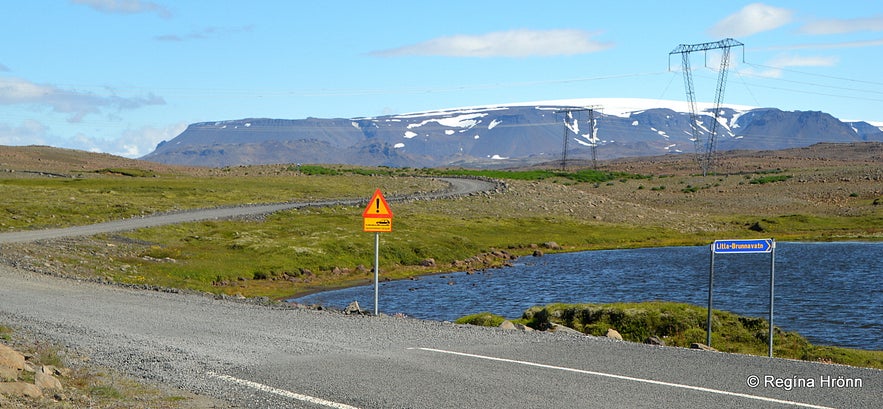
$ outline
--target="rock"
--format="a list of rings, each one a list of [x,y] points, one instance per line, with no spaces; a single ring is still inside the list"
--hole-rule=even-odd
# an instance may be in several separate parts
[[[0,382],[13,382],[18,380],[18,371],[12,368],[4,366],[0,366]]]
[[[643,342],[646,344],[662,346],[666,345],[664,341],[661,339],[655,336],[650,336]]]
[[[533,257],[542,257],[544,254],[541,250],[537,249],[532,253]]]
[[[515,324],[508,320],[504,320],[499,326],[499,328],[507,330],[516,330],[517,328]]]
[[[572,328],[562,325],[554,323],[551,323],[551,330],[557,333],[564,333],[568,334],[584,336],[585,334]]]
[[[559,250],[563,248],[556,242],[552,241],[548,242],[544,242],[542,246],[545,248],[553,250]]]
[[[42,366],[35,374],[35,385],[44,391],[51,390],[58,391],[62,391],[63,387],[60,381],[52,375],[53,371],[45,366]]]
[[[608,338],[618,340],[623,340],[623,338],[619,332],[614,329],[610,328],[609,328],[605,336]]]
[[[357,314],[361,314],[365,313],[361,310],[359,303],[357,301],[353,301],[344,309],[344,313],[348,315]]]
[[[36,385],[24,382],[8,382],[6,383],[0,383],[0,395],[7,395],[13,397],[21,397],[38,398],[42,397],[42,391]]]
[[[421,266],[426,267],[432,267],[436,266],[436,261],[433,259],[435,258],[429,258],[422,260],[420,263]]]
[[[697,349],[707,351],[713,351],[717,352],[718,351],[714,348],[709,346],[701,343],[692,343],[690,347],[692,349]]]
[[[3,344],[0,344],[0,366],[10,368],[16,370],[25,370],[26,361],[24,355]]]

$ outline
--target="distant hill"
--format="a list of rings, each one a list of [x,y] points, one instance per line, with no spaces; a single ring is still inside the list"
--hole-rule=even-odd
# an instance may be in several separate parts
[[[554,101],[462,108],[376,117],[283,119],[250,118],[193,124],[172,140],[163,142],[142,159],[166,164],[218,167],[241,165],[284,163],[325,163],[401,167],[508,167],[560,160],[567,137],[567,158],[591,158],[593,144],[597,159],[695,153],[687,103],[674,101],[627,99],[587,99]],[[716,137],[718,150],[774,150],[806,146],[821,142],[837,143],[883,141],[883,129],[866,122],[844,122],[826,113],[811,111],[784,111],[774,108],[759,108],[729,105],[722,108]],[[707,134],[714,119],[710,104],[700,104],[701,131]],[[590,129],[590,114],[595,118],[595,140]],[[592,105],[593,112],[577,110]]]

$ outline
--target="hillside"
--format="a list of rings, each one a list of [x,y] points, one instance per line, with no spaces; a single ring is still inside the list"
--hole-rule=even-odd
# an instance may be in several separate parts
[[[629,99],[585,99],[460,108],[377,117],[284,119],[252,118],[191,124],[185,131],[170,141],[165,141],[143,159],[170,164],[218,167],[241,165],[285,163],[340,164],[417,168],[455,166],[475,168],[517,167],[562,159],[566,147],[568,159],[590,158],[605,159],[692,153],[697,151],[688,110],[683,102]],[[721,108],[715,133],[716,150],[775,150],[807,146],[822,142],[838,143],[883,141],[883,130],[866,122],[846,122],[822,112],[802,111],[788,112],[773,108],[726,106]],[[700,104],[698,133],[703,144],[709,136],[715,120],[711,104]]]

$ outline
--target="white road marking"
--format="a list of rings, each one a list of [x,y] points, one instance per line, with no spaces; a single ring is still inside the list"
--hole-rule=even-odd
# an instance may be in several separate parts
[[[765,397],[701,387],[633,377],[557,366],[517,360],[480,355],[438,349],[417,347],[407,349],[426,351],[481,359],[493,361],[517,364],[543,368],[598,376],[671,387],[744,398],[788,405],[816,409],[835,409],[830,407]]]
[[[360,409],[352,406],[306,395],[300,394],[285,390],[272,387],[255,382],[213,372],[208,372],[207,375],[215,378],[262,391],[297,400],[337,409]]]

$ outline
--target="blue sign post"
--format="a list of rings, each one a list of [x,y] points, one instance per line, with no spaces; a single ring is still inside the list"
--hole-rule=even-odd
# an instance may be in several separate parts
[[[711,247],[711,255],[709,279],[708,300],[707,333],[706,345],[711,346],[712,321],[713,281],[714,273],[714,260],[715,254],[732,254],[771,253],[769,304],[769,357],[773,357],[773,341],[774,327],[773,323],[774,301],[775,243],[775,239],[748,239],[746,240],[716,240]]]
[[[718,240],[714,242],[713,252],[718,254],[727,253],[771,253],[774,247],[774,239],[756,239],[754,240]]]

